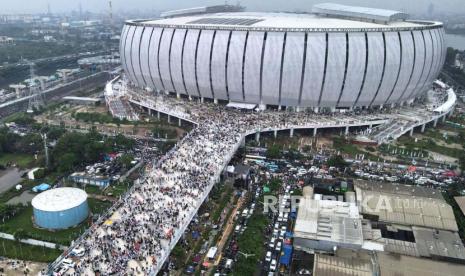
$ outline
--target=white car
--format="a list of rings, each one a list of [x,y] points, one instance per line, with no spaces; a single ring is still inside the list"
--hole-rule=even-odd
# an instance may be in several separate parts
[[[84,248],[76,248],[71,251],[71,255],[78,257],[80,257],[84,256],[85,251]]]
[[[270,248],[274,248],[275,246],[275,244],[276,238],[272,237],[274,238],[271,238],[269,245]]]
[[[277,267],[277,263],[275,259],[274,258],[271,262],[270,266],[270,270],[271,272],[275,272]]]
[[[70,268],[74,268],[75,264],[71,259],[67,258],[65,258],[61,263],[63,267]]]
[[[271,257],[272,255],[271,251],[268,251],[266,254],[265,260],[266,262],[270,262],[271,261]]]
[[[282,251],[281,250],[281,244],[282,244],[280,240],[276,245],[275,250],[278,252]]]

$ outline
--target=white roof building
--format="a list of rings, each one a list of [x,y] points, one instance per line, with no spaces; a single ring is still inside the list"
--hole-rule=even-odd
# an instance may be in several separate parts
[[[329,200],[319,200],[307,198],[303,198],[300,202],[294,233],[294,244],[297,249],[308,251],[314,250],[331,251],[336,247],[340,247],[356,249],[362,248],[363,240],[361,218],[357,206],[353,203]]]

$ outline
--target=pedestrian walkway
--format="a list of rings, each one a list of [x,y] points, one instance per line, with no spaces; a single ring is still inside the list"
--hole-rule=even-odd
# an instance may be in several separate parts
[[[32,239],[22,239],[18,241],[25,244],[27,244],[37,246],[47,247],[48,248],[55,249],[57,248],[57,244],[49,242]],[[16,240],[13,235],[5,233],[0,232],[0,238],[1,238],[14,241]],[[62,245],[58,245],[58,248],[61,250],[67,250],[67,247]]]

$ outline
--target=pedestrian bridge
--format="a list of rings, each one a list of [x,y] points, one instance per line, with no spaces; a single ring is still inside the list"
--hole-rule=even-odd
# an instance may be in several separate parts
[[[339,114],[329,115],[279,112],[268,111],[243,113],[239,111],[219,109],[216,104],[208,104],[164,97],[148,97],[129,90],[124,95],[131,103],[147,110],[150,114],[159,116],[160,113],[177,119],[180,124],[184,121],[197,126],[160,160],[156,163],[149,173],[140,178],[124,197],[119,200],[61,256],[53,263],[49,265],[49,275],[56,268],[60,266],[63,259],[75,248],[86,248],[86,253],[76,265],[76,270],[68,272],[92,275],[97,271],[103,272],[112,271],[115,260],[119,260],[117,273],[124,273],[156,275],[161,269],[164,263],[213,187],[219,180],[222,173],[235,153],[248,135],[255,135],[258,140],[261,132],[289,131],[289,136],[293,135],[295,130],[312,128],[316,136],[318,129],[331,128],[342,128],[347,135],[353,127],[366,127],[371,131],[370,136],[380,143],[395,139],[419,126],[424,130],[425,124],[437,121],[453,111],[455,103],[451,105],[449,99],[453,99],[455,93],[448,89],[447,106],[439,111],[428,111],[420,108],[402,108],[390,113],[368,114]],[[205,171],[209,172],[208,181],[192,200],[193,204],[177,215],[179,223],[168,231],[154,222],[147,224],[147,215],[142,213],[147,203],[140,191],[153,188],[156,195],[163,197],[164,190],[173,187],[162,181],[158,172],[164,165],[176,163],[176,157],[187,155],[192,161],[186,160],[197,172],[193,177]],[[131,244],[124,244],[124,237],[140,233],[114,233],[118,227],[112,227],[112,224],[126,225],[134,222],[133,216],[124,216],[125,210],[131,210],[136,218],[143,217],[138,227],[159,234],[156,243],[158,249],[148,248],[147,252],[140,250],[140,246],[147,246],[145,241],[133,249]],[[95,264],[95,256],[102,258],[103,253],[112,252],[101,264]],[[186,174],[186,169],[182,167],[182,171],[171,171],[170,175],[174,176]],[[198,156],[209,156],[205,164],[198,161]],[[129,205],[136,198],[141,206],[137,208]],[[112,240],[115,236],[120,238],[115,246]],[[182,189],[183,181],[174,183]],[[169,209],[168,204],[156,207]],[[203,146],[190,147],[192,143]],[[153,235],[142,239],[153,239]],[[122,252],[119,248],[126,248]]]

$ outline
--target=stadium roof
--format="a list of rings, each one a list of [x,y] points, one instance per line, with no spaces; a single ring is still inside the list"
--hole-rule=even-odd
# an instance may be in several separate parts
[[[343,5],[331,3],[321,3],[313,6],[312,12],[321,15],[332,17],[341,17],[349,19],[367,21],[373,21],[378,23],[382,23],[386,24],[393,21],[406,20],[408,19],[409,15],[405,13],[397,11],[388,10],[371,8],[365,7],[359,7]]]
[[[341,18],[330,17],[313,14],[279,13],[251,12],[227,12],[225,13],[213,13],[165,18],[153,20],[142,20],[128,21],[128,24],[133,25],[153,26],[177,28],[221,29],[259,30],[282,31],[300,31],[304,30],[321,31],[331,30],[338,31],[348,31],[371,30],[376,31],[388,29],[408,30],[415,29],[421,29],[442,26],[440,22],[412,21],[391,21],[386,24],[382,24],[371,21],[361,21],[354,16]]]
[[[183,9],[167,11],[160,14],[160,17],[164,18],[182,16],[200,14],[208,13],[223,12],[233,12],[242,11],[244,8],[238,5],[229,5],[225,5],[203,6],[199,7],[195,7]]]

